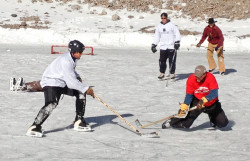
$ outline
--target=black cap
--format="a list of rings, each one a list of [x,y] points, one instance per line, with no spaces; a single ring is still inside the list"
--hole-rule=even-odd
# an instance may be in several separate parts
[[[167,18],[168,18],[168,14],[164,12],[161,14],[161,17],[163,17],[163,16]]]
[[[218,22],[216,20],[215,22],[213,18],[209,18],[208,22],[206,23],[211,24]]]

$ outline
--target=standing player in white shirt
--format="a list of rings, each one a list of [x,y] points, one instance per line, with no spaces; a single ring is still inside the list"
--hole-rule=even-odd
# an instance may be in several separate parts
[[[157,77],[162,80],[165,76],[166,69],[167,67],[166,62],[168,58],[169,60],[169,77],[174,80],[175,76],[176,63],[177,51],[180,46],[180,39],[181,39],[179,30],[178,29],[174,24],[167,19],[168,17],[167,13],[162,13],[161,16],[162,21],[160,23],[156,28],[154,38],[154,42],[152,45],[151,49],[154,54],[157,51],[156,48],[159,42],[160,44],[160,60],[159,58],[160,75]]]

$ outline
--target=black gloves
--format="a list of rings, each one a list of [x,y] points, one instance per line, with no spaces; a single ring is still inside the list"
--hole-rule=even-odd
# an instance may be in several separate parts
[[[177,51],[179,49],[180,45],[180,41],[176,41],[174,45],[174,47]]]
[[[180,46],[180,41],[176,41],[174,44],[175,51],[176,50],[178,50]],[[154,54],[157,50],[156,49],[157,45],[153,44],[152,43],[151,50]]]
[[[154,44],[152,44],[151,49],[151,50],[154,54],[157,50],[156,47],[158,46]]]
[[[217,47],[219,46],[215,47],[215,51],[217,51],[219,47]]]

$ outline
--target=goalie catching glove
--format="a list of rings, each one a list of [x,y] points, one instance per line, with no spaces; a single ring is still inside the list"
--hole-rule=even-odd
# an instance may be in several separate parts
[[[206,106],[203,105],[209,101],[204,97],[202,97],[199,101],[197,105],[197,109],[201,110],[202,109]]]
[[[178,112],[178,116],[177,114],[178,118],[185,118],[187,114],[189,109],[189,105],[188,105],[184,103],[182,103],[181,105],[180,103],[180,108]]]

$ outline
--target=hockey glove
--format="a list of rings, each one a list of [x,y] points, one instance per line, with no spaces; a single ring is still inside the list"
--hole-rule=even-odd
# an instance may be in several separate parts
[[[202,97],[199,101],[197,105],[197,109],[201,110],[202,109],[206,106],[203,105],[209,101],[204,97]]]
[[[189,106],[187,104],[183,103],[180,105],[180,108],[178,112],[178,117],[181,118],[185,118],[188,112],[189,108]]]
[[[180,45],[180,41],[176,41],[174,45],[174,47],[177,51],[179,49]]]
[[[196,47],[200,47],[201,45],[199,42],[196,46]]]
[[[94,92],[92,88],[89,88],[86,92],[87,95],[91,95],[94,99]]]
[[[151,50],[154,54],[157,50],[156,47],[158,46],[154,44],[152,44],[151,49]]]

